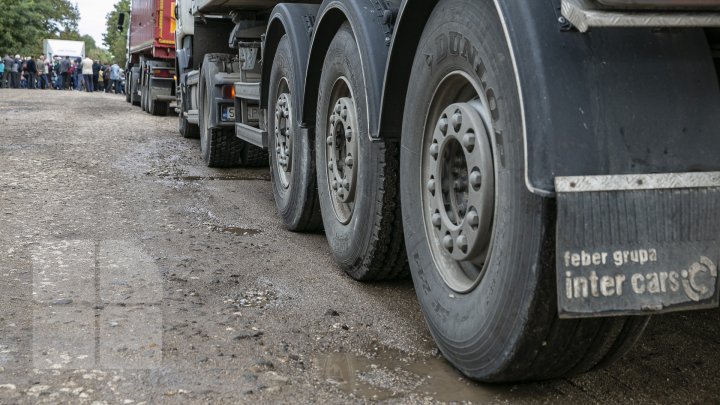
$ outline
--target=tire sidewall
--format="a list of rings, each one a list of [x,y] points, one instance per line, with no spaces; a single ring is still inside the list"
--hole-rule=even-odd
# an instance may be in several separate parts
[[[298,89],[297,84],[298,74],[294,71],[293,57],[288,36],[284,35],[278,44],[269,81],[268,122],[270,170],[274,195],[278,211],[287,226],[291,229],[297,227],[302,218],[303,211],[298,207],[308,198],[306,191],[307,185],[313,175],[314,158],[310,140],[304,137],[298,124],[299,105],[295,102]],[[292,129],[292,143],[291,170],[288,187],[284,187],[280,178],[275,149],[276,138],[275,133],[275,119],[276,105],[279,95],[280,82],[284,77],[287,81],[293,106]]]
[[[368,251],[376,216],[381,204],[377,202],[380,172],[379,166],[380,150],[369,140],[367,109],[367,102],[360,56],[357,43],[353,35],[349,24],[345,23],[339,30],[328,51],[321,76],[319,87],[316,126],[316,153],[318,188],[321,210],[327,238],[337,262],[356,279],[362,274],[353,274],[353,270],[360,270],[358,260],[366,260],[373,255],[367,253],[364,258],[358,253]],[[334,83],[342,75],[349,81],[357,116],[358,125],[355,136],[358,140],[357,172],[354,209],[350,221],[345,225],[338,219],[332,201],[327,170],[326,141],[329,123],[329,103]]]
[[[542,200],[528,193],[524,181],[524,155],[522,118],[513,67],[499,18],[492,2],[469,2],[460,0],[446,0],[439,3],[424,32],[413,67],[406,105],[401,150],[401,194],[407,249],[416,291],[430,330],[443,353],[466,375],[489,380],[503,372],[526,326],[541,268],[540,256],[544,235],[542,219]],[[481,84],[485,97],[494,95],[493,126],[490,137],[495,162],[496,192],[493,244],[482,280],[475,289],[466,294],[458,294],[449,288],[438,272],[429,243],[433,243],[426,231],[423,205],[424,181],[417,173],[422,173],[423,141],[428,107],[436,88],[447,74],[457,70],[464,71]],[[468,43],[478,51],[474,63],[463,49]],[[457,47],[443,47],[451,38],[460,39]]]
[[[206,163],[209,162],[211,154],[211,144],[212,130],[208,128],[208,124],[205,120],[205,109],[209,108],[206,101],[212,96],[209,93],[209,82],[210,72],[208,72],[211,64],[209,63],[204,63],[201,69],[198,92],[199,99],[198,104],[199,108],[198,113],[198,123],[200,135],[201,156]]]

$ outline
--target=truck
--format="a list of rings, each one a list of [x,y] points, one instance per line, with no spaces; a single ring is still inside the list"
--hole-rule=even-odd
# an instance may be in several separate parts
[[[631,349],[653,314],[718,307],[718,264],[720,260],[720,0],[327,0],[281,1],[259,0],[178,0],[176,41],[177,109],[181,135],[200,138],[202,159],[211,167],[259,164],[266,152],[278,214],[289,231],[300,232],[324,230],[335,262],[352,278],[363,281],[392,279],[410,274],[427,326],[443,356],[465,375],[478,381],[499,382],[549,379],[579,374],[610,364]]]
[[[126,82],[126,101],[142,108],[142,110],[154,115],[164,116],[168,114],[170,103],[175,101],[175,63],[175,25],[174,0],[131,0],[130,19],[128,34],[128,56],[125,68]],[[123,24],[122,19],[119,23],[119,29]]]
[[[43,53],[49,61],[54,59],[52,58],[58,57],[85,58],[85,42],[83,41],[55,40],[57,39],[43,39]]]

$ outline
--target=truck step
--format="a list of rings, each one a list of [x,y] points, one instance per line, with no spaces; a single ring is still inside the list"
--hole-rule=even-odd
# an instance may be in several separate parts
[[[239,123],[235,123],[236,132],[236,136],[241,139],[245,141],[261,148],[268,148],[268,132],[245,124]]]

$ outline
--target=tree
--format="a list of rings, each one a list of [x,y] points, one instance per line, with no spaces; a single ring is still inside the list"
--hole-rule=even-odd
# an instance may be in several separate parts
[[[119,0],[115,5],[113,10],[106,15],[106,31],[103,35],[103,44],[107,47],[115,62],[121,66],[125,66],[127,59],[127,32],[129,24],[130,6],[130,0]],[[126,19],[122,31],[118,31],[117,26],[120,13],[125,13]]]
[[[80,16],[77,6],[73,4],[68,0],[0,0],[0,54],[39,55],[42,51],[42,39],[55,39],[70,33],[76,33]]]

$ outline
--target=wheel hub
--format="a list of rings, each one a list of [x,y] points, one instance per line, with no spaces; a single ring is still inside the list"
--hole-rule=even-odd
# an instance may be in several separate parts
[[[275,125],[275,150],[279,176],[282,183],[286,189],[289,185],[289,174],[291,171],[292,160],[293,112],[290,93],[282,93],[278,98],[276,105],[274,121]]]
[[[333,108],[330,118],[326,148],[328,160],[328,175],[330,190],[334,200],[342,204],[352,204],[354,200],[356,190],[358,141],[356,137],[358,124],[353,99],[348,97],[343,97],[338,99]]]
[[[480,112],[481,107],[478,101],[452,104],[443,111],[435,126],[431,143],[426,149],[428,167],[425,190],[428,209],[428,223],[444,251],[457,261],[472,261],[486,253],[489,245],[494,212],[494,172],[491,148],[489,143],[487,131]]]

